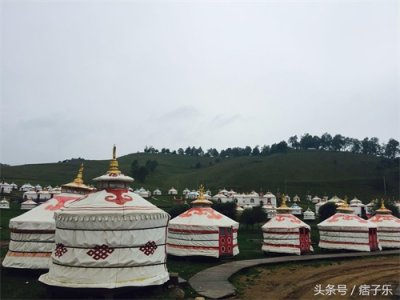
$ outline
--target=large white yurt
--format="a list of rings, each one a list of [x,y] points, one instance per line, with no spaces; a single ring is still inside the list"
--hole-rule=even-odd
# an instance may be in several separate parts
[[[82,175],[83,171],[83,166],[81,166],[77,176],[73,182],[63,185],[62,188],[63,192],[55,196],[51,199],[25,213],[10,220],[9,225],[11,235],[9,249],[3,262],[3,267],[17,268],[40,269],[48,269],[49,266],[51,253],[55,247],[54,237],[55,235],[55,229],[54,212],[63,208],[66,204],[79,198],[90,192],[92,190],[83,183]]]
[[[347,201],[337,209],[337,213],[322,222],[318,224],[320,235],[319,247],[327,249],[340,249],[362,251],[373,251],[381,249],[377,235],[377,226],[372,222],[363,219],[353,214],[353,210],[348,206]]]
[[[214,210],[211,206],[212,202],[205,199],[203,186],[201,187],[199,198],[191,203],[193,207],[171,220],[168,227],[168,232],[167,253],[172,255],[181,256],[208,256],[212,257],[231,256],[237,255],[239,251],[237,240],[237,231],[239,226],[238,222],[233,220]]]
[[[3,194],[3,193],[6,194],[10,194],[13,188],[12,185],[8,184],[8,183],[3,181],[3,182],[0,183],[0,193]]]
[[[384,206],[383,199],[382,201],[381,208],[376,210],[376,214],[368,220],[377,225],[377,232],[379,243],[382,248],[400,248],[400,219],[392,215],[392,212]]]
[[[112,159],[108,173],[94,179],[98,186],[98,191],[91,193],[80,199],[71,203],[64,209],[55,213],[56,231],[55,239],[56,243],[56,248],[52,254],[49,272],[40,277],[39,281],[52,286],[75,288],[103,288],[136,287],[164,284],[169,278],[166,263],[166,237],[169,215],[165,212],[136,194],[129,191],[129,185],[133,182],[132,178],[122,174],[119,170],[114,147]]]
[[[283,194],[282,199],[282,205],[276,209],[277,213],[272,219],[262,226],[263,240],[262,251],[271,252],[295,254],[299,255],[313,251],[311,244],[310,231],[311,229],[309,225],[303,222],[295,216],[290,213],[290,209],[286,204],[286,198]]]

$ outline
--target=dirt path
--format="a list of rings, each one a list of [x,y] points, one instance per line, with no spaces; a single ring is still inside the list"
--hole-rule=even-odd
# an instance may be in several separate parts
[[[389,256],[364,259],[357,259],[349,261],[335,261],[328,265],[321,264],[311,265],[306,265],[296,264],[289,267],[285,266],[279,267],[264,266],[255,268],[247,274],[235,279],[240,292],[238,299],[330,299],[369,299],[365,296],[369,293],[371,299],[394,299],[393,295],[384,296],[385,293],[382,288],[384,284],[394,294],[395,290],[400,282],[400,257]],[[336,295],[327,295],[329,292],[328,284],[332,286]],[[360,285],[370,285],[364,289],[364,295],[360,294]],[[321,285],[320,290],[321,294],[316,295],[318,285]]]

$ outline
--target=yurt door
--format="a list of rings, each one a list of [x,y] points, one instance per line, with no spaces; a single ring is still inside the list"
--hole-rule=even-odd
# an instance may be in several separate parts
[[[370,249],[371,251],[378,250],[377,230],[376,228],[370,228],[369,231],[369,241]]]
[[[219,230],[219,252],[220,256],[229,255],[233,255],[233,231],[231,227],[220,227]]]
[[[302,227],[301,229],[300,227],[300,237],[299,235],[300,241],[300,251],[301,253],[305,253],[310,251],[310,241],[309,230],[306,228]]]

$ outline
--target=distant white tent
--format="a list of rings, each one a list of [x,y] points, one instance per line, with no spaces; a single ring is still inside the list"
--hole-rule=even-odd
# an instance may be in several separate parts
[[[36,188],[29,183],[25,183],[27,184],[23,184],[20,188],[20,191],[25,192],[30,190],[34,190],[34,188]]]
[[[54,213],[63,208],[68,203],[82,197],[92,190],[83,183],[82,177],[83,167],[81,166],[77,176],[73,182],[63,185],[63,193],[57,194],[51,199],[36,207],[36,202],[34,208],[27,212],[10,220],[9,225],[11,236],[9,249],[3,262],[3,267],[16,268],[39,269],[47,269],[49,265],[51,253],[55,247],[54,237],[55,235],[55,228]]]
[[[13,189],[12,185],[11,185],[6,182],[1,182],[0,185],[0,192],[4,194],[10,194]]]
[[[177,195],[178,193],[178,192],[173,186],[170,190],[169,188],[168,195]]]
[[[363,219],[353,214],[352,209],[345,203],[337,209],[337,213],[329,218],[318,224],[320,235],[319,247],[327,249],[341,249],[361,251],[371,251],[380,250],[381,248],[379,244],[377,233],[377,226],[372,222]]]
[[[286,198],[283,194],[282,201],[282,205],[276,209],[278,214],[262,226],[263,240],[262,251],[269,252],[286,253],[299,255],[313,251],[311,244],[310,231],[311,227],[290,213],[290,209],[286,204]]]
[[[294,215],[302,215],[302,208],[296,203],[292,203],[294,204],[290,207],[291,209],[291,213]]]
[[[1,201],[0,199],[0,209],[10,209],[10,205],[9,201],[5,198],[4,197]]]
[[[277,206],[277,202],[276,197],[275,195],[268,191],[263,197],[262,199],[263,203],[268,205],[272,205],[276,207]]]
[[[303,219],[306,220],[314,220],[316,219],[315,214],[309,207],[305,212],[304,210]]]
[[[376,210],[376,215],[372,217],[368,220],[376,225],[379,243],[382,248],[400,248],[400,219],[392,215],[390,210],[385,207],[382,199],[381,208]]]
[[[72,288],[104,288],[137,287],[163,284],[169,279],[169,275],[166,264],[166,235],[169,215],[165,212],[136,194],[129,191],[129,185],[134,181],[131,177],[123,175],[119,170],[114,150],[108,173],[94,179],[98,185],[98,191],[91,193],[83,198],[68,204],[66,208],[55,213],[56,231],[55,237],[56,243],[48,273],[40,276],[39,281],[47,285]]]
[[[21,205],[20,209],[23,210],[30,210],[37,206],[37,203],[31,199],[29,197],[27,200],[21,203]]]
[[[154,190],[153,193],[154,196],[161,196],[162,194],[161,190],[157,188],[157,189]]]
[[[229,256],[233,256],[238,254],[239,250],[237,242],[237,232],[239,225],[237,222],[221,214],[210,207],[212,202],[205,199],[203,190],[201,189],[199,198],[192,202],[193,207],[170,221],[168,228],[168,234],[167,253],[172,255],[181,256],[208,256],[212,257]]]

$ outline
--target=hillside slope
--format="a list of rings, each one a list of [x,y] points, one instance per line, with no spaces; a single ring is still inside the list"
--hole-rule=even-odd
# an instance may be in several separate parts
[[[280,191],[303,196],[308,192],[322,196],[323,194],[344,196],[364,198],[381,197],[384,193],[384,176],[388,195],[399,199],[399,168],[398,161],[389,161],[377,157],[343,152],[309,151],[296,151],[282,154],[277,154],[265,157],[242,157],[225,159],[218,162],[214,158],[203,157],[181,156],[169,154],[147,154],[143,153],[131,154],[118,158],[121,170],[129,176],[131,162],[137,159],[140,165],[144,165],[147,160],[156,160],[158,165],[154,173],[148,176],[144,183],[134,182],[133,188],[143,186],[152,190],[157,187],[165,191],[172,186],[180,190],[186,187],[193,189],[203,183],[214,192],[224,187],[239,191],[248,192],[252,190],[265,192],[269,190],[273,192]],[[73,180],[80,164],[79,160],[62,163],[38,164],[15,166],[1,166],[1,177],[10,182],[14,181],[18,184],[29,182],[33,184],[39,183],[43,185],[60,185]],[[108,160],[97,161],[93,160],[84,160],[85,169],[84,176],[87,183],[93,178],[102,174],[108,169]]]

